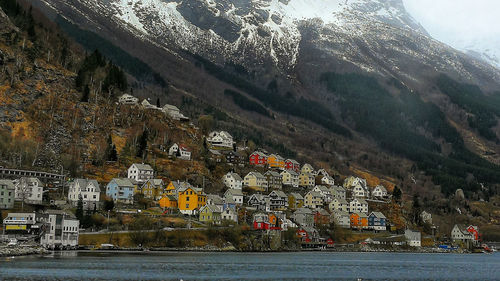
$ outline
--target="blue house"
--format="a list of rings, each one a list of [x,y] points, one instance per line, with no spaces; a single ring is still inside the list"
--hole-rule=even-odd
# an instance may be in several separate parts
[[[385,216],[380,212],[371,212],[371,213],[368,217],[368,227],[371,229],[378,231],[382,231],[386,230],[386,224],[387,220]]]
[[[127,178],[114,178],[107,184],[106,189],[106,195],[111,198],[115,201],[120,202],[127,204],[133,204],[134,198],[133,200],[135,185],[131,180]]]

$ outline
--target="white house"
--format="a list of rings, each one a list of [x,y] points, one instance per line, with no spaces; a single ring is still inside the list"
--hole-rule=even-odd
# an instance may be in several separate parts
[[[225,186],[231,189],[239,189],[241,190],[243,185],[243,181],[241,177],[236,173],[232,172],[230,172],[223,176],[223,182]]]
[[[319,192],[323,197],[323,202],[327,204],[331,202],[332,200],[332,195],[329,189],[325,186],[320,185],[316,185],[313,189],[313,191]]]
[[[169,149],[169,155],[178,157],[180,159],[186,160],[190,160],[191,158],[191,151],[184,145],[183,144],[179,145],[176,143],[174,143]]]
[[[451,234],[451,237],[452,241],[456,242],[473,243],[477,243],[479,240],[479,230],[477,226],[471,226],[467,227],[463,225],[458,225],[458,224],[453,227]]]
[[[350,202],[349,211],[352,213],[368,213],[368,203],[363,199],[359,198],[355,198]]]
[[[16,201],[23,201],[27,203],[36,204],[41,204],[43,200],[43,185],[38,178],[31,178],[23,177],[13,181],[15,189],[15,197]]]
[[[163,105],[162,112],[163,112],[168,116],[173,119],[178,121],[181,120],[189,120],[189,118],[185,117],[176,106],[167,104],[164,107]]]
[[[387,197],[388,195],[387,189],[383,186],[381,185],[379,185],[375,187],[372,192],[372,197],[383,198]]]
[[[154,178],[154,171],[150,165],[148,164],[142,164],[134,163],[129,167],[128,172],[128,178],[136,181],[140,183],[143,183],[149,180]]]
[[[364,186],[357,184],[359,185],[355,185],[352,189],[352,196],[355,197],[361,198],[365,198],[369,197],[369,193],[368,189]]]
[[[123,95],[119,97],[118,101],[120,104],[133,105],[137,104],[139,99],[129,94],[123,94]]]
[[[82,179],[75,179],[70,185],[68,193],[68,200],[73,206],[77,206],[79,199],[82,198],[83,204],[84,209],[89,210],[97,209],[99,207],[100,195],[100,186],[96,180]]]
[[[342,211],[336,210],[338,211],[333,211],[333,215],[335,223],[341,227],[344,228],[350,228],[350,216],[348,212]]]
[[[405,237],[407,241],[407,245],[411,246],[412,247],[421,247],[421,233],[418,231],[414,231],[407,229],[405,231]]]
[[[233,138],[228,132],[224,131],[212,131],[206,139],[207,143],[209,143],[212,147],[227,148],[232,149],[234,143]]]
[[[330,192],[332,195],[333,200],[335,198],[342,199],[346,199],[346,190],[344,187],[340,186],[337,186],[335,185],[330,188]]]
[[[321,184],[331,186],[335,185],[334,184],[334,178],[328,175],[320,175],[321,179]]]
[[[238,205],[242,205],[243,203],[243,199],[244,197],[242,191],[238,189],[229,189],[225,192],[224,196],[224,200],[226,203],[234,201],[235,204]]]
[[[234,210],[230,208],[226,208],[226,209],[222,211],[221,215],[221,219],[224,220],[236,222],[238,221],[238,216],[235,210]]]
[[[158,106],[153,105],[146,99],[145,99],[141,102],[141,106],[145,109],[152,109],[159,110],[160,108],[156,107]]]
[[[56,247],[61,248],[76,247],[78,246],[79,230],[79,220],[78,220],[62,211],[56,210],[50,210],[41,216],[43,216],[47,227],[45,233],[40,240],[40,244],[45,247],[52,248]]]

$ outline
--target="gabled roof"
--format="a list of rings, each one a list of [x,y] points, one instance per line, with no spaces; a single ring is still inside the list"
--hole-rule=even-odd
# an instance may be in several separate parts
[[[273,194],[273,193],[277,195],[279,197],[283,198],[287,198],[287,196],[283,191],[279,190],[273,190],[269,195]]]
[[[269,157],[264,153],[260,151],[254,151],[251,155],[255,154],[262,157],[267,157],[265,158]]]
[[[268,171],[264,174],[265,176],[270,175],[273,177],[279,177],[281,176],[280,173],[270,170]]]
[[[321,193],[315,191],[311,191],[307,193],[306,196],[309,194],[314,197],[323,197]]]
[[[296,172],[292,170],[285,170],[281,172],[281,174],[288,173],[293,177],[297,177],[299,174]]]
[[[371,212],[370,216],[373,215],[378,218],[384,218],[384,219],[386,218],[384,214],[380,212]]]
[[[334,190],[336,192],[346,192],[346,189],[344,187],[335,185],[331,187],[330,186],[330,190]]]
[[[223,205],[224,203],[223,199],[218,195],[210,194],[208,194],[207,197],[207,203],[210,199],[210,202],[211,200],[213,205]]]
[[[360,212],[356,212],[351,214],[352,215],[357,215],[361,218],[364,218],[367,217],[365,218],[369,217],[364,213]]]
[[[321,185],[317,185],[316,184],[315,189],[319,189],[320,191],[321,192],[330,193],[330,191],[328,187]]]
[[[285,162],[291,162],[292,164],[299,165],[299,162],[293,159],[286,159]]]
[[[139,170],[153,170],[151,166],[148,164],[143,164],[145,163],[139,164],[140,163],[135,163],[131,165],[131,167],[134,166]]]
[[[179,108],[176,107],[176,106],[168,104],[167,104],[163,106],[162,110],[166,111],[164,110],[172,111],[170,110],[176,111],[180,111]]]
[[[265,179],[265,178],[261,173],[257,172],[253,171],[255,172],[250,172],[244,177],[249,176],[251,176],[252,175],[258,178]]]
[[[294,197],[296,199],[304,200],[302,199],[304,199],[302,195],[298,193],[291,193],[290,195]]]
[[[334,202],[332,201],[337,201],[342,204],[348,204],[347,200],[342,198],[341,199],[337,198],[335,198],[331,201]]]
[[[379,185],[375,187],[374,190],[377,189],[379,189],[383,192],[387,192],[387,190],[384,186],[380,185]]]
[[[266,197],[267,199],[268,197],[267,195],[259,194],[254,194],[250,196],[249,200],[252,200],[250,199],[254,198],[259,201],[265,201]]]
[[[75,179],[74,182],[77,183],[80,188],[81,191],[85,191],[88,185],[92,184],[95,188],[96,193],[97,192],[100,192],[100,187],[98,183],[95,179]]]
[[[134,185],[130,179],[126,178],[115,178],[110,181],[110,182],[113,181],[120,187],[125,187],[134,188]]]
[[[243,196],[242,190],[236,189],[229,189],[225,192],[224,196],[229,196],[227,195],[234,196]]]
[[[235,180],[239,181],[242,181],[242,179],[240,175],[236,173],[232,172],[230,172],[225,175],[229,175],[232,176]]]
[[[200,208],[200,212],[204,210],[202,209],[208,209],[213,213],[222,213],[222,209],[219,206],[206,204],[205,206],[204,204],[204,206]]]
[[[7,180],[4,179],[0,180],[0,185],[6,185],[7,187],[7,189],[15,189],[14,184],[12,180]]]

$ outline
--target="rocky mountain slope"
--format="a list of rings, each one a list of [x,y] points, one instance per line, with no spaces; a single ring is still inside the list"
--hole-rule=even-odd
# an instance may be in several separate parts
[[[66,1],[45,0],[32,2],[79,40],[84,33],[75,26],[97,35],[148,64],[171,84],[170,98],[179,101],[178,105],[187,106],[185,98],[199,97],[242,123],[236,128],[226,122],[227,129],[243,138],[249,138],[248,134],[241,134],[241,128],[252,126],[259,129],[260,135],[269,135],[274,141],[303,155],[321,155],[321,161],[345,169],[352,161],[387,174],[386,168],[396,161],[402,169],[391,168],[392,173],[403,179],[408,175],[404,173],[413,163],[449,192],[458,186],[478,192],[480,182],[497,183],[496,163],[500,163],[499,129],[496,96],[493,92],[499,90],[500,72],[494,67],[430,38],[422,27],[411,18],[400,0],[383,1],[373,0],[312,1],[296,0],[200,0],[184,1],[136,0],[121,1],[72,0]],[[267,109],[249,110],[247,103],[239,95]]]
[[[411,18],[400,0],[383,1],[373,0],[338,0],[334,1],[318,0],[309,1],[297,0],[274,0],[228,1],[219,0],[173,1],[148,0],[132,1],[119,0],[107,1],[79,0],[63,1],[43,0],[51,7],[70,20],[95,30],[102,29],[102,17],[110,19],[120,27],[127,30],[135,36],[171,51],[186,50],[220,63],[232,62],[246,67],[259,69],[263,65],[274,65],[285,74],[293,74],[301,55],[310,51],[303,41],[312,45],[331,61],[354,66],[368,72],[397,77],[408,82],[421,82],[425,77],[421,72],[435,71],[444,72],[465,78],[474,83],[485,83],[489,80],[500,81],[500,72],[490,66],[430,38],[422,27]]]

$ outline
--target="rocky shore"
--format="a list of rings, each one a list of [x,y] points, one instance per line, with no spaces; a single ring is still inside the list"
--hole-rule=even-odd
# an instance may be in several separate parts
[[[44,254],[48,253],[49,251],[42,247],[38,246],[26,246],[8,247],[4,246],[6,247],[0,247],[0,257],[19,256],[27,255]]]

